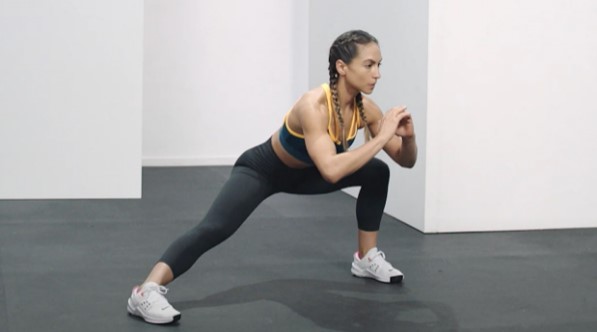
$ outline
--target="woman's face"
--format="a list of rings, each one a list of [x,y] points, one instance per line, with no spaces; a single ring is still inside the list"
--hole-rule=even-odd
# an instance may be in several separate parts
[[[365,94],[371,94],[375,87],[376,82],[381,76],[380,71],[381,59],[381,52],[378,44],[374,42],[362,45],[358,43],[357,47],[358,51],[356,57],[353,58],[348,65],[345,65],[344,75],[343,75],[349,85]]]

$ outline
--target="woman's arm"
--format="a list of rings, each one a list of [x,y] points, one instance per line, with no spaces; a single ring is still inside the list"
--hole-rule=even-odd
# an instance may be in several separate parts
[[[380,151],[384,148],[390,139],[394,138],[400,120],[406,115],[398,109],[389,111],[383,118],[375,136],[369,141],[357,148],[340,154],[336,153],[335,145],[328,133],[328,123],[327,106],[321,104],[317,102],[300,101],[296,106],[296,111],[299,116],[307,149],[311,158],[325,180],[329,182],[334,183],[346,176],[353,173],[362,167],[368,162]]]
[[[418,149],[416,142],[415,136],[407,137],[402,136],[402,145],[400,150],[396,158],[391,158],[396,161],[399,165],[403,167],[410,168],[414,167],[417,159]]]

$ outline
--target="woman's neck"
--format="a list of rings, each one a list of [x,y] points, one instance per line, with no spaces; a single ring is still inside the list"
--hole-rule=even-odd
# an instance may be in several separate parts
[[[339,80],[337,84],[338,100],[340,108],[342,109],[346,107],[352,107],[355,98],[359,91],[347,85],[345,80]]]

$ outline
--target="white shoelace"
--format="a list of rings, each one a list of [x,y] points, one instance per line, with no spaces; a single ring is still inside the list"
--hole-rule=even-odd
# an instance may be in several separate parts
[[[166,287],[159,285],[157,287],[152,285],[143,290],[143,293],[147,294],[147,295],[143,297],[147,300],[149,299],[149,296],[152,291],[156,291],[159,295],[160,296],[155,297],[151,303],[155,303],[160,301],[163,299],[165,299],[164,295],[167,294],[168,290]]]
[[[160,285],[161,286],[158,286],[156,290],[157,290],[157,292],[163,295],[167,294],[168,290],[169,289],[165,287]]]
[[[151,285],[142,286],[141,289],[145,291],[149,291],[154,290],[163,295],[167,294],[168,290],[165,286],[159,285],[156,283],[151,283]]]
[[[378,251],[373,257],[371,260],[371,262],[375,262],[378,266],[383,267],[381,268],[393,269],[393,267],[390,263],[385,260],[385,253],[382,251]],[[380,257],[381,257],[381,261],[377,258]]]

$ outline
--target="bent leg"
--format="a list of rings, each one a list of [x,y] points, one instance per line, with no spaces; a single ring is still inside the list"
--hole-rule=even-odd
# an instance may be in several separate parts
[[[361,189],[357,198],[356,211],[359,229],[363,231],[371,232],[379,230],[387,199],[388,188],[390,175],[390,171],[388,165],[384,162],[378,159],[373,159],[357,172],[353,174],[361,184]],[[348,179],[350,182],[355,180]]]
[[[289,177],[292,180],[284,184],[284,191],[291,193],[304,194],[317,194],[333,192],[347,187],[360,186],[361,188],[357,199],[356,208],[356,214],[358,225],[359,253],[361,257],[372,248],[377,246],[377,233],[380,227],[381,220],[386,203],[390,173],[389,168],[385,162],[374,158],[357,171],[334,184],[328,182],[323,179],[315,167],[306,171],[300,176],[296,175]]]
[[[380,223],[386,203],[390,173],[389,168],[386,163],[378,159],[374,158],[354,173],[347,176],[334,184],[328,182],[324,180],[316,168],[305,170],[303,175],[291,177],[292,181],[284,184],[283,189],[284,192],[300,194],[319,194],[333,192],[344,188],[357,186],[361,187],[357,200],[356,209],[356,213],[359,229],[370,232],[379,230]]]

